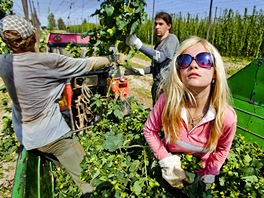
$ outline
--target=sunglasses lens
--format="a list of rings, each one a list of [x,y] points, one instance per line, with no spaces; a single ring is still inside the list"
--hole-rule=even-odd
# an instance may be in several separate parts
[[[178,69],[184,69],[188,68],[194,59],[199,66],[200,67],[205,68],[209,68],[213,66],[214,66],[214,58],[213,54],[212,54],[208,52],[203,52],[198,54],[197,53],[196,57],[192,57],[191,55],[187,54],[182,54],[178,56],[176,61]]]
[[[209,68],[213,66],[214,65],[213,56],[213,55],[207,52],[202,52],[204,53],[200,53],[196,55],[196,61],[199,66],[203,68]]]
[[[189,66],[191,63],[193,59],[192,56],[191,56],[188,54],[182,54],[180,55],[179,55],[176,62],[179,69],[184,69],[188,67],[189,67]]]

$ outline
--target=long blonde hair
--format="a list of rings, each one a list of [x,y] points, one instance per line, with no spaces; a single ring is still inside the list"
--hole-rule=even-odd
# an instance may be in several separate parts
[[[223,61],[220,54],[216,48],[212,44],[206,40],[196,36],[193,36],[186,40],[183,41],[174,58],[172,62],[171,68],[167,78],[161,83],[161,88],[165,95],[166,100],[162,116],[162,120],[165,133],[166,142],[175,142],[178,138],[178,134],[180,130],[181,124],[181,114],[182,108],[186,106],[188,102],[189,103],[195,104],[196,102],[194,97],[190,90],[182,83],[179,71],[177,70],[175,61],[178,56],[183,53],[189,48],[199,43],[203,45],[208,52],[213,54],[215,58],[215,85],[213,86],[211,85],[210,99],[212,104],[216,111],[216,117],[210,124],[211,129],[209,139],[206,146],[212,151],[216,148],[219,139],[222,131],[222,127],[224,116],[225,111],[231,100],[231,96],[227,81],[224,65]]]

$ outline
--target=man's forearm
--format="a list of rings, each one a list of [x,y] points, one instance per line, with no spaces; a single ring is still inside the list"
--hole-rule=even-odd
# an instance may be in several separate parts
[[[140,51],[153,60],[159,63],[161,63],[167,59],[167,57],[166,57],[164,52],[161,52],[153,49],[144,45],[142,45],[142,47],[138,50]]]
[[[111,62],[110,58],[109,58],[105,56],[101,56],[97,57],[93,57],[89,58],[90,60],[89,71],[92,70],[97,70],[103,68],[107,66],[110,66]]]

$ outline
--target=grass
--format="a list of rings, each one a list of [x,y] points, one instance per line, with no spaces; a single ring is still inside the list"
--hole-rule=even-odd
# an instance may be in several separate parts
[[[130,61],[128,61],[128,63],[131,67],[138,68],[145,68],[145,66],[141,64]]]
[[[222,56],[223,60],[226,70],[227,76],[229,77],[233,75],[246,66],[251,63],[254,59],[250,60],[245,59],[241,58],[233,58],[227,57],[223,57]]]
[[[151,61],[151,59],[142,53],[141,52],[137,52],[135,55],[136,58],[139,58],[146,61]]]

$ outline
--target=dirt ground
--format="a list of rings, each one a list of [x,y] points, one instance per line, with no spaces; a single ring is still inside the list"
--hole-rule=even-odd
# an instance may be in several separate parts
[[[134,96],[135,99],[146,108],[151,108],[152,106],[151,91],[152,79],[152,75],[150,74],[146,74],[148,75],[140,76],[131,75],[129,76],[125,76],[128,78],[129,96]],[[131,60],[133,62],[137,64],[139,64],[146,67],[150,65],[150,61],[146,61],[138,58],[133,57]],[[124,68],[121,68],[121,72],[124,72]]]
[[[15,160],[6,163],[0,162],[0,197],[7,198],[11,197],[11,195],[4,189],[7,189],[13,186],[13,181],[15,173],[16,165],[16,159],[17,157],[15,153],[12,154],[12,159],[14,159]],[[2,133],[3,127],[2,118],[5,116],[11,116],[11,114],[6,112],[4,109],[4,105],[2,104],[4,99],[9,98],[7,93],[2,93],[1,91],[0,98],[0,116],[1,114],[0,123],[0,136],[4,135]],[[1,78],[0,79],[0,88],[3,84],[3,82]],[[9,99],[8,104],[8,106],[11,105],[11,101]]]

